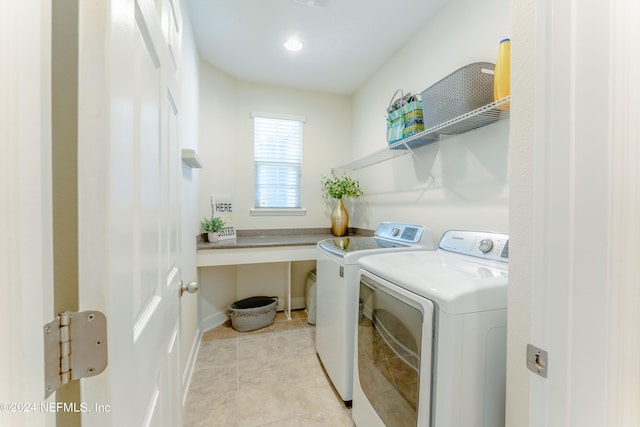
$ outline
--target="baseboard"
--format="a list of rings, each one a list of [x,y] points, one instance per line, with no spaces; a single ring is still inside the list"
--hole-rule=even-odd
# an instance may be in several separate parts
[[[195,366],[197,360],[197,356],[199,352],[199,348],[202,341],[203,331],[200,325],[197,330],[196,337],[193,342],[186,366],[182,377],[183,403],[183,408],[186,403],[192,377]]]
[[[223,324],[228,320],[228,316],[223,312],[219,312],[202,319],[201,325],[201,329],[203,333]]]
[[[303,309],[306,307],[306,299],[303,295],[302,297],[292,297],[291,300],[291,308],[292,310]]]

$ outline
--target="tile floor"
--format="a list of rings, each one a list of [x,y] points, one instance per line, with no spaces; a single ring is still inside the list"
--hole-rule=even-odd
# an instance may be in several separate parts
[[[306,323],[306,314],[303,310],[292,312],[292,320],[287,320],[283,312],[279,312],[273,325],[256,331],[239,333],[227,323],[204,334],[193,374],[184,414],[184,427],[248,427],[267,426],[290,427],[325,426],[329,427],[354,426],[351,417],[351,410],[346,407],[328,379],[315,352],[315,327]]]

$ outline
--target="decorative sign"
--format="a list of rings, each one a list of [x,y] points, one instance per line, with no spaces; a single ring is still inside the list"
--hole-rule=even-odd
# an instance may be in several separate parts
[[[233,202],[231,196],[219,196],[215,195],[211,198],[213,217],[221,217],[225,222],[225,227],[219,232],[219,240],[223,240],[236,238],[236,232],[234,227],[232,218],[233,216]]]

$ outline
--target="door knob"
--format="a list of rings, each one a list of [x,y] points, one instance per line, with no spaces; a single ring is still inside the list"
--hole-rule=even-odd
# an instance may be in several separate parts
[[[196,282],[190,282],[186,284],[182,281],[180,283],[180,297],[185,293],[183,292],[193,293],[197,292],[199,289],[199,284]]]

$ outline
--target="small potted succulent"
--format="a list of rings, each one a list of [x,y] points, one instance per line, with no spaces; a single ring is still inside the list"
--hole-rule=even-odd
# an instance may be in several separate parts
[[[323,176],[321,180],[324,198],[338,199],[336,206],[331,215],[331,226],[333,234],[337,236],[342,236],[346,234],[348,230],[348,225],[349,215],[343,203],[343,198],[358,198],[363,194],[358,181],[348,176],[335,176],[331,178]]]
[[[205,217],[201,222],[201,226],[203,231],[207,232],[208,241],[212,243],[218,241],[219,236],[219,232],[225,225],[225,221],[221,218],[217,217],[213,217],[209,219]]]

